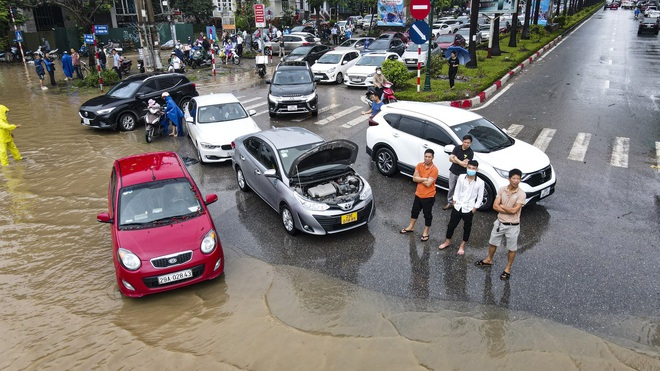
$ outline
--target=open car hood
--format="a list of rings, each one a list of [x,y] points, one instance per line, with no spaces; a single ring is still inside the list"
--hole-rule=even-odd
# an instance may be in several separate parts
[[[358,145],[350,141],[341,139],[323,143],[315,147],[304,153],[294,160],[288,174],[288,178],[293,178],[301,172],[320,166],[335,164],[351,165],[355,162],[359,149]]]

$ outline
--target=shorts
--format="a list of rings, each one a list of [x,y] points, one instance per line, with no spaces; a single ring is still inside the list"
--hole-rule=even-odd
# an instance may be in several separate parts
[[[500,246],[506,241],[506,246],[509,251],[517,251],[518,246],[517,241],[519,235],[520,229],[520,225],[506,225],[502,224],[499,220],[495,220],[489,241],[489,244],[495,246]]]
[[[44,80],[45,76],[45,74],[40,74],[38,75],[40,80]]]

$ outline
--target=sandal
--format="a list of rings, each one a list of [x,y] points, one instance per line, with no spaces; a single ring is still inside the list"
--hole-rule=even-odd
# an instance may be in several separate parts
[[[429,240],[429,235],[422,235],[421,237],[421,241],[423,241],[424,242]]]
[[[398,232],[401,234],[406,234],[414,232],[412,231],[414,230],[410,230],[403,228],[405,229],[403,229],[400,231]]]
[[[485,260],[480,260],[473,263],[475,264],[473,265],[478,266],[492,266],[492,263],[487,263],[483,261]]]
[[[509,279],[511,275],[510,273],[504,272],[500,275],[500,280],[509,280]]]

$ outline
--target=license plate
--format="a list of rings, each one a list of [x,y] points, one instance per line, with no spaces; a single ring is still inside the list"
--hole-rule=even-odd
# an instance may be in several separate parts
[[[356,82],[361,82],[362,80],[362,78],[357,78],[353,77],[352,79],[351,77],[351,81]]]
[[[323,75],[319,74],[315,74],[314,76],[318,78],[323,78]]]
[[[550,193],[551,188],[549,187],[547,188],[542,190],[540,196],[540,198],[543,198],[549,195]]]
[[[296,111],[298,108],[298,106],[296,105],[288,105],[287,108],[288,111]]]
[[[161,285],[172,282],[182,280],[187,278],[191,278],[193,276],[192,271],[193,270],[188,269],[190,270],[186,270],[169,274],[161,276],[158,277],[158,284]]]
[[[83,125],[88,126],[92,125],[91,124],[91,123],[90,119],[86,118],[83,118]]]
[[[357,212],[352,212],[354,213],[346,214],[341,216],[341,224],[345,224],[357,221],[358,219],[358,217]]]
[[[408,59],[407,58],[406,63],[416,63],[417,61],[412,59]]]

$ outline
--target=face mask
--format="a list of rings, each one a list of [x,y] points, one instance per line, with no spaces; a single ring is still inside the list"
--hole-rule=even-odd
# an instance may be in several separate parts
[[[472,176],[476,175],[477,171],[476,170],[472,170],[468,169],[467,171],[467,175],[470,176]]]
[[[382,72],[380,71],[376,71],[376,73],[380,75]]]

